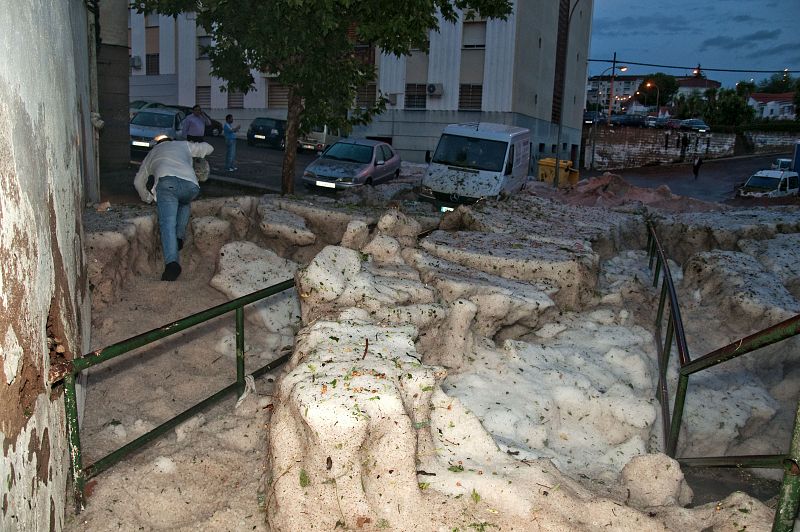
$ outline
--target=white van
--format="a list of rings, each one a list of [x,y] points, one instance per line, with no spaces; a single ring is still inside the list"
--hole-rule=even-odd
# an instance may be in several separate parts
[[[482,122],[476,123],[448,125],[444,130],[432,158],[428,152],[425,159],[429,164],[419,192],[421,198],[446,206],[443,210],[450,210],[454,204],[471,204],[481,198],[493,198],[507,195],[520,190],[527,181],[530,164],[530,131],[524,128],[499,124]]]
[[[797,172],[776,170],[761,170],[752,175],[737,192],[737,196],[742,197],[769,197],[796,196],[800,190],[800,180]]]

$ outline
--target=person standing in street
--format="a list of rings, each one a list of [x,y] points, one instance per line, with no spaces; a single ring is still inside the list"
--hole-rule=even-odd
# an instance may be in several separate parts
[[[206,126],[211,126],[211,121],[207,116],[203,114],[200,105],[195,105],[192,109],[192,113],[185,118],[183,122],[183,127],[186,138],[187,141],[198,142],[202,142],[204,138]]]
[[[198,178],[194,169],[193,158],[203,158],[213,152],[213,147],[206,142],[171,141],[166,137],[154,146],[143,161],[134,179],[134,185],[141,199],[148,204],[156,201],[165,268],[160,280],[167,281],[175,281],[181,273],[179,252],[182,248],[189,219],[191,202],[200,192]],[[151,187],[148,183],[148,179],[151,175],[155,179]]]
[[[700,168],[703,163],[702,158],[698,156],[695,159],[692,166],[693,175],[695,180],[698,178]]]
[[[231,114],[225,116],[225,123],[223,127],[223,132],[226,143],[226,156],[225,165],[226,171],[230,172],[238,170],[234,162],[236,151],[236,132],[240,130],[240,125],[233,125],[233,118]]]

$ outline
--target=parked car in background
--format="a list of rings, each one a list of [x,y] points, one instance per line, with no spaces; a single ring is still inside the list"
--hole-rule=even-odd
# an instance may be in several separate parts
[[[210,121],[210,125],[206,126],[204,135],[208,136],[220,136],[222,133],[223,127],[222,123],[210,117],[205,111],[201,111],[202,115]],[[192,112],[192,108],[185,106],[171,106],[183,112],[185,116],[189,116]]]
[[[762,170],[757,172],[748,179],[743,186],[739,188],[736,195],[740,197],[775,197],[797,195],[800,190],[800,180],[797,172],[790,171],[770,170]]]
[[[678,119],[669,118],[664,124],[665,129],[680,129],[682,121]]]
[[[644,127],[645,118],[643,115],[629,114],[621,114],[617,115],[611,115],[611,124],[614,125],[636,127]]]
[[[305,185],[310,188],[319,187],[331,189],[344,189],[362,185],[372,185],[398,177],[400,173],[401,158],[391,146],[383,142],[366,139],[343,139],[333,144],[305,169],[302,178]]]
[[[596,111],[584,111],[584,124],[591,125],[595,123],[595,122],[601,124],[607,123],[608,120],[607,117],[604,113]]]
[[[658,127],[658,118],[653,116],[648,116],[644,118],[644,126],[650,128],[654,128]]]
[[[771,169],[776,170],[791,170],[792,160],[787,158],[777,158],[771,165]]]
[[[164,135],[173,140],[185,138],[182,128],[182,122],[185,116],[182,111],[172,108],[152,108],[138,112],[130,121],[131,150],[149,151],[157,142],[155,138]]]
[[[313,150],[318,152],[322,152],[329,146],[338,141],[341,137],[341,132],[337,129],[335,130],[326,125],[312,127],[310,131],[298,139],[298,149]]]
[[[704,133],[710,132],[710,128],[703,120],[694,118],[692,119],[688,119],[681,121],[680,125],[680,129],[693,131],[697,132]]]
[[[286,120],[264,117],[258,117],[252,121],[247,131],[247,143],[252,146],[262,144],[274,148],[285,149],[285,140]]]
[[[154,102],[142,100],[136,100],[129,103],[129,118],[133,118],[137,112],[147,109],[160,108],[164,108],[168,106],[159,102]]]
[[[665,128],[669,119],[670,118],[664,117],[658,117],[655,122],[655,127],[658,128]]]

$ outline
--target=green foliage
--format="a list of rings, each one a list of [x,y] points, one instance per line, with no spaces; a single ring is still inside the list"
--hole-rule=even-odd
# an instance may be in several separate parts
[[[797,84],[800,79],[793,78],[789,73],[776,73],[768,78],[762,80],[758,83],[756,92],[777,93],[793,92],[798,89]]]
[[[648,106],[664,105],[671,101],[673,97],[678,91],[678,84],[675,77],[664,73],[659,72],[647,75],[642,83],[638,88],[639,95],[637,95],[637,100],[643,104],[646,102]]]
[[[304,488],[310,485],[310,480],[307,473],[304,469],[301,469],[299,475],[299,480],[300,486]]]
[[[747,104],[745,97],[740,96],[735,89],[710,89],[706,94],[706,107],[703,113],[703,116],[707,123],[718,125],[741,126],[751,123],[755,115],[755,110]]]

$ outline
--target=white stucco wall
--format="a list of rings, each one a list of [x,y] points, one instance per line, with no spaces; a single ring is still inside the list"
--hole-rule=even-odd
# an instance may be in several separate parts
[[[2,485],[0,507],[0,530],[59,530],[63,528],[68,465],[62,387],[50,388],[46,381],[50,366],[47,336],[49,314],[53,331],[70,355],[87,351],[90,320],[80,213],[83,205],[82,178],[89,150],[82,132],[82,110],[87,97],[75,87],[87,88],[88,61],[87,16],[84,0],[26,0],[0,0],[0,10],[15,16],[0,18],[0,114],[0,322],[0,439],[3,449],[0,464]]]

